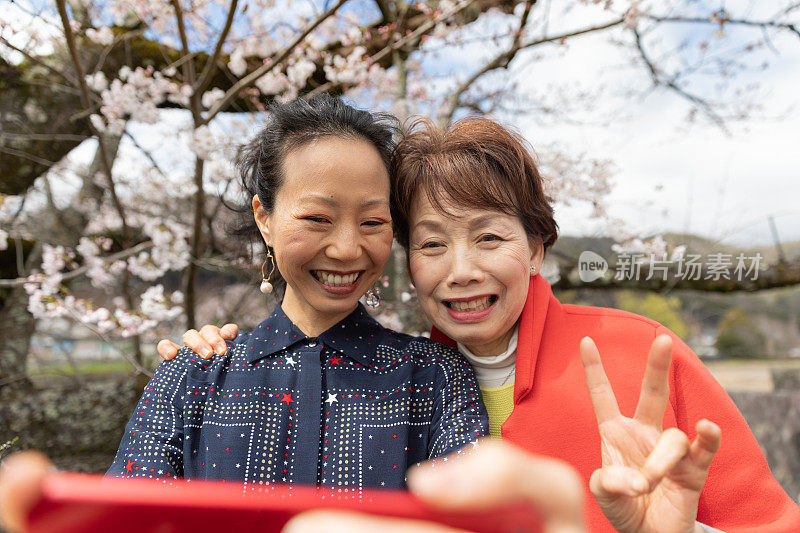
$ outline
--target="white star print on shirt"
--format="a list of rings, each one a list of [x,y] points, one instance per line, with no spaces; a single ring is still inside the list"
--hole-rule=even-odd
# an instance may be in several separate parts
[[[286,358],[286,363],[292,366],[296,365],[296,361],[290,356]]]
[[[337,395],[333,393],[328,393],[328,399],[324,402],[331,404],[338,401]]]

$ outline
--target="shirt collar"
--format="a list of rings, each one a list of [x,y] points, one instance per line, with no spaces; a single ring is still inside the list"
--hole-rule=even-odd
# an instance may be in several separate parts
[[[337,350],[363,365],[368,366],[376,362],[375,353],[377,345],[392,343],[387,330],[368,314],[363,305],[359,303],[358,307],[347,317],[318,336],[317,339],[329,348]],[[271,356],[296,344],[310,339],[286,316],[280,304],[269,317],[253,329],[246,344],[247,361],[252,363],[262,358]]]

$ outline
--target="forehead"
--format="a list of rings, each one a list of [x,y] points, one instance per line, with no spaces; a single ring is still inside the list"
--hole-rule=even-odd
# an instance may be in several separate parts
[[[416,194],[412,203],[409,220],[410,228],[429,227],[456,229],[457,228],[468,229],[478,226],[483,226],[491,224],[523,228],[518,217],[499,210],[485,208],[472,205],[464,205],[454,202],[445,196],[437,198],[438,205],[432,202],[427,192],[423,190]]]
[[[365,139],[329,136],[317,139],[289,149],[284,158],[282,166],[283,180],[280,193],[288,193],[294,197],[304,193],[316,192],[321,194],[342,196],[343,192],[348,196],[380,196],[388,199],[390,186],[387,169],[377,149]]]

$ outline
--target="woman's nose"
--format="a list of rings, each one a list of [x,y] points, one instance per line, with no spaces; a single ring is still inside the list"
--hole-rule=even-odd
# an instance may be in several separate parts
[[[361,242],[359,232],[349,227],[341,227],[330,235],[330,241],[326,248],[326,255],[331,258],[342,262],[353,261],[361,256],[363,251]]]
[[[478,263],[477,259],[470,249],[464,249],[462,250],[455,250],[452,257],[448,279],[448,284],[455,285],[466,285],[472,282],[480,283],[484,280],[485,276],[484,272]]]

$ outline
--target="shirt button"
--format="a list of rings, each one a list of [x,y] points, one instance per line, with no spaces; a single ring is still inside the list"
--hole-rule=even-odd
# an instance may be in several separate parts
[[[313,341],[309,343],[308,346],[314,348],[312,347],[316,347],[317,343],[318,342]]]

